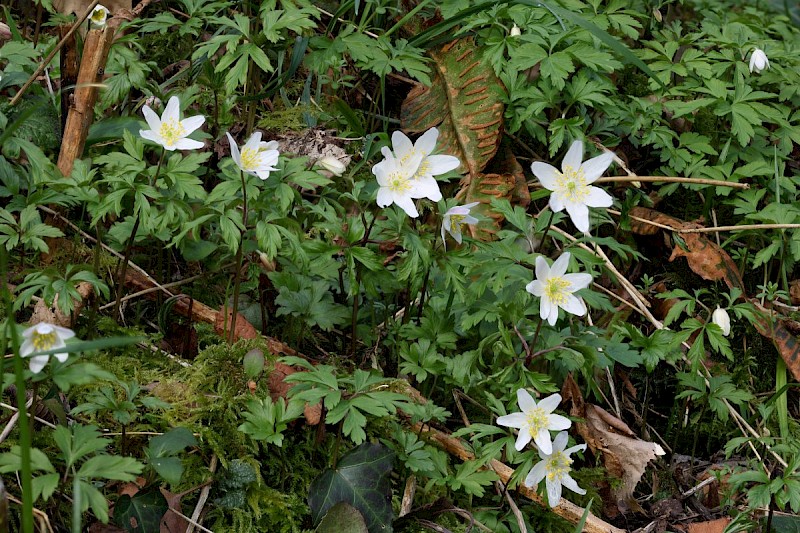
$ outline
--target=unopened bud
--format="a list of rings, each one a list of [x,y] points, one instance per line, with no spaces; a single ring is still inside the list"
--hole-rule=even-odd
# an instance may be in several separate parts
[[[521,34],[521,29],[516,25],[518,24],[514,23],[510,31],[509,35],[512,37],[520,36]]]
[[[318,160],[316,164],[329,172],[335,176],[340,176],[344,173],[346,169],[346,165],[337,158],[332,156],[327,156]]]
[[[729,336],[731,327],[730,318],[726,310],[718,307],[712,314],[712,322],[721,328],[724,336]]]

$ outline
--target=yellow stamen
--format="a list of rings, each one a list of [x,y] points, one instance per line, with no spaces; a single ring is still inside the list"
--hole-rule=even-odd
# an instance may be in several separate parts
[[[248,148],[243,148],[241,152],[241,164],[244,169],[249,169],[251,170],[256,169],[260,166],[261,162],[261,153],[259,150],[255,150]]]
[[[404,176],[399,172],[395,172],[390,174],[387,182],[387,187],[393,192],[397,193],[402,194],[406,193],[412,189],[412,185],[409,179]]]
[[[531,437],[535,438],[542,429],[547,429],[548,418],[547,413],[545,410],[539,407],[536,407],[525,413]]]
[[[572,462],[572,459],[561,451],[555,451],[547,461],[546,468],[548,480],[559,480],[569,473]]]
[[[41,333],[37,331],[34,331],[31,337],[31,341],[35,351],[39,352],[48,350],[52,348],[56,345],[58,338],[55,331],[51,331],[48,333]]]
[[[185,137],[186,131],[180,122],[176,120],[172,120],[168,121],[162,121],[159,133],[162,138],[168,146],[172,146],[179,140],[184,137]]]
[[[551,302],[557,305],[563,305],[567,300],[568,295],[570,294],[567,289],[570,285],[570,283],[562,277],[555,276],[557,277],[551,277],[546,280],[544,290]]]
[[[554,192],[562,197],[565,202],[570,203],[584,203],[590,192],[590,186],[586,181],[585,174],[582,168],[575,169],[568,165],[563,168],[563,173],[557,173]]]

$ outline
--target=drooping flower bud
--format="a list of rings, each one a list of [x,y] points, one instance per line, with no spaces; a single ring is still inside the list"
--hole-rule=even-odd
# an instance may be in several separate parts
[[[749,64],[749,68],[751,73],[755,70],[755,72],[759,73],[765,69],[769,69],[769,61],[764,51],[756,47],[752,52]]]
[[[316,163],[318,166],[326,170],[335,176],[340,176],[344,173],[346,169],[346,165],[337,158],[332,156],[327,156],[318,160]]]
[[[721,328],[724,336],[728,336],[730,333],[731,325],[730,318],[726,310],[718,307],[712,314],[712,322]]]
[[[514,23],[509,33],[510,36],[513,37],[520,36],[521,34],[521,29],[516,25],[518,24]]]

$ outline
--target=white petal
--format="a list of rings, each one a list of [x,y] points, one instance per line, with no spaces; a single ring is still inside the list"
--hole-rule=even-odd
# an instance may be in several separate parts
[[[29,339],[34,331],[38,332],[38,329],[41,323],[30,326],[23,331],[22,336]]]
[[[571,294],[566,296],[566,300],[561,306],[565,311],[578,316],[584,316],[587,311],[585,304],[582,299],[575,296]]]
[[[241,157],[240,152],[237,145],[235,141],[229,132],[225,132],[230,146],[231,156],[237,166],[241,167]]]
[[[546,474],[546,465],[545,461],[540,461],[535,464],[526,477],[524,481],[524,485],[530,488],[535,489],[541,481],[545,478]]]
[[[66,352],[61,352],[63,353],[58,353],[54,354],[55,358],[60,362],[65,362],[68,358],[68,353]]]
[[[555,431],[565,430],[570,428],[572,423],[569,419],[561,415],[556,414],[552,414],[548,416],[548,428],[551,430],[557,430]]]
[[[568,439],[569,435],[566,431],[560,431],[556,436],[553,441],[553,449],[556,451],[563,451],[568,443]]]
[[[575,480],[568,475],[570,474],[564,474],[561,478],[561,484],[574,492],[582,495],[586,494],[586,490],[580,488]]]
[[[546,281],[550,277],[551,269],[547,262],[542,255],[538,255],[535,260],[535,267],[536,279],[542,282]]]
[[[549,206],[551,210],[555,213],[562,211],[565,207],[565,204],[561,195],[554,192],[550,195],[549,202]]]
[[[515,444],[515,448],[518,452],[522,450],[531,442],[531,437],[530,433],[526,427],[520,430],[517,438]]]
[[[380,207],[385,207],[393,203],[393,199],[392,194],[389,188],[385,187],[381,187],[378,191],[377,196],[377,205]]]
[[[564,453],[569,456],[570,455],[578,451],[585,451],[588,445],[584,444],[579,444],[581,445],[576,445],[564,450]]]
[[[33,340],[27,337],[20,347],[19,353],[20,357],[26,357],[34,352]],[[30,331],[34,328],[29,328],[24,331]]]
[[[570,283],[570,286],[566,289],[570,292],[574,292],[578,290],[583,289],[587,287],[591,284],[592,280],[592,276],[590,274],[582,273],[576,273],[574,274],[566,274],[563,276],[564,280]]]
[[[546,485],[548,497],[548,502],[551,508],[557,506],[560,501],[562,492],[561,483],[557,480],[550,480],[550,478],[547,478]]]
[[[402,158],[407,154],[412,152],[414,146],[410,139],[400,130],[393,131],[391,138],[393,151],[396,153],[398,158]]]
[[[568,267],[571,256],[571,252],[564,252],[553,264],[550,270],[550,277],[561,277],[565,274]]]
[[[435,148],[439,133],[437,128],[433,127],[428,130],[421,136],[417,140],[414,146],[419,152],[425,155],[431,154]],[[449,158],[453,156],[445,156]]]
[[[29,358],[29,366],[30,370],[34,373],[39,373],[46,365],[49,359],[49,355],[40,355]]]
[[[527,424],[527,417],[523,413],[519,412],[515,412],[507,415],[501,416],[496,419],[496,423],[502,426],[515,428],[519,429]]]
[[[583,163],[582,167],[587,183],[591,183],[597,180],[608,168],[614,159],[614,154],[611,152],[605,152],[602,154],[590,159]]]
[[[479,202],[470,202],[472,203],[465,204],[461,207],[467,208],[469,210],[470,210],[481,203]]]
[[[479,221],[477,218],[469,215],[465,215],[465,217],[463,221],[465,224],[473,225],[478,223]]]
[[[461,227],[459,224],[455,230],[451,232],[451,234],[458,244],[462,244],[462,236]]]
[[[566,209],[569,215],[571,220],[577,229],[583,233],[588,233],[590,225],[589,226],[588,207],[581,203],[570,203],[566,205]]]
[[[558,306],[552,302],[548,298],[547,300],[543,299],[542,301],[546,308],[547,318],[548,322],[550,326],[554,326],[558,319]]]
[[[572,143],[562,162],[562,170],[566,170],[569,166],[574,170],[578,170],[581,166],[583,154],[583,144],[581,140],[577,140]]]
[[[551,441],[550,434],[548,430],[543,427],[534,437],[534,441],[537,446],[543,453],[547,455],[551,455],[553,446]]]
[[[148,106],[144,104],[142,111],[148,125],[152,130],[157,131],[161,128],[161,121],[157,114]]]
[[[460,160],[456,157],[448,155],[433,155],[427,157],[426,161],[428,166],[428,174],[434,176],[446,173],[457,168],[460,164]]]
[[[613,203],[613,197],[599,187],[590,186],[588,195],[584,201],[585,204],[590,207],[610,207]]]
[[[255,131],[250,137],[244,145],[243,149],[249,149],[255,152],[259,151],[260,146],[261,142],[262,134],[260,131]]]
[[[204,147],[204,143],[196,140],[185,138],[183,138],[176,141],[173,148],[166,147],[168,150],[172,150],[176,149],[183,150],[187,150],[200,149]]]
[[[410,197],[405,196],[403,197],[395,197],[394,203],[403,209],[409,217],[415,218],[419,216],[419,214],[413,201]]]
[[[431,177],[428,177],[417,180],[413,189],[410,195],[413,198],[427,198],[435,202],[442,200],[442,195],[438,185],[435,179]]]
[[[526,389],[521,388],[518,389],[516,394],[519,407],[523,413],[526,413],[537,407],[537,403]]]
[[[526,285],[526,291],[538,297],[542,297],[544,293],[544,285],[541,281],[535,280]]]
[[[259,149],[263,151],[268,150],[279,150],[279,146],[280,146],[278,141],[272,140],[274,141],[264,142],[260,143],[259,148]]]
[[[185,136],[187,136],[199,128],[203,125],[205,121],[205,117],[201,115],[197,115],[185,119],[181,121],[181,125],[185,130]]]
[[[531,165],[531,169],[536,178],[539,180],[543,187],[551,191],[555,189],[556,185],[556,178],[560,173],[556,168],[549,164],[541,162],[535,162]]]
[[[164,142],[162,137],[152,130],[140,130],[139,135],[144,139],[152,141],[163,146]]]
[[[249,173],[256,176],[260,179],[262,180],[266,180],[269,178],[270,174],[270,170],[264,169],[259,169],[257,170]],[[274,170],[276,169],[271,169]]]
[[[561,394],[555,393],[545,398],[544,398],[539,402],[538,407],[551,414],[560,404],[562,399]]]
[[[57,332],[58,336],[62,339],[66,339],[74,337],[75,335],[74,331],[68,328],[63,327],[55,325],[52,325],[52,328]]]
[[[172,96],[169,100],[163,114],[162,113],[161,122],[168,122],[173,121],[178,122],[179,120],[180,105],[179,100],[177,96]]]

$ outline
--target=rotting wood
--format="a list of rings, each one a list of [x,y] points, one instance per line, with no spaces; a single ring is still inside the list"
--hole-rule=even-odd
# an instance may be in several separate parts
[[[115,28],[109,23],[104,28],[90,30],[87,35],[83,49],[83,54],[73,100],[68,113],[63,135],[61,148],[58,160],[58,167],[63,176],[67,176],[71,173],[75,160],[82,155],[89,129],[94,117],[94,106],[97,100],[98,90],[103,77],[110,48],[114,38]]]
[[[464,461],[475,460],[474,454],[466,449],[460,440],[425,424],[417,423],[411,427],[414,432],[424,434],[441,446],[444,450]],[[561,503],[550,510],[563,518],[574,524],[578,524],[586,510],[562,498]],[[589,513],[583,528],[584,533],[625,533],[625,530],[616,527]],[[508,483],[515,470],[498,460],[491,460],[487,466],[497,473],[503,483]],[[535,491],[523,485],[518,485],[517,491],[529,499],[544,507],[549,506]]]

